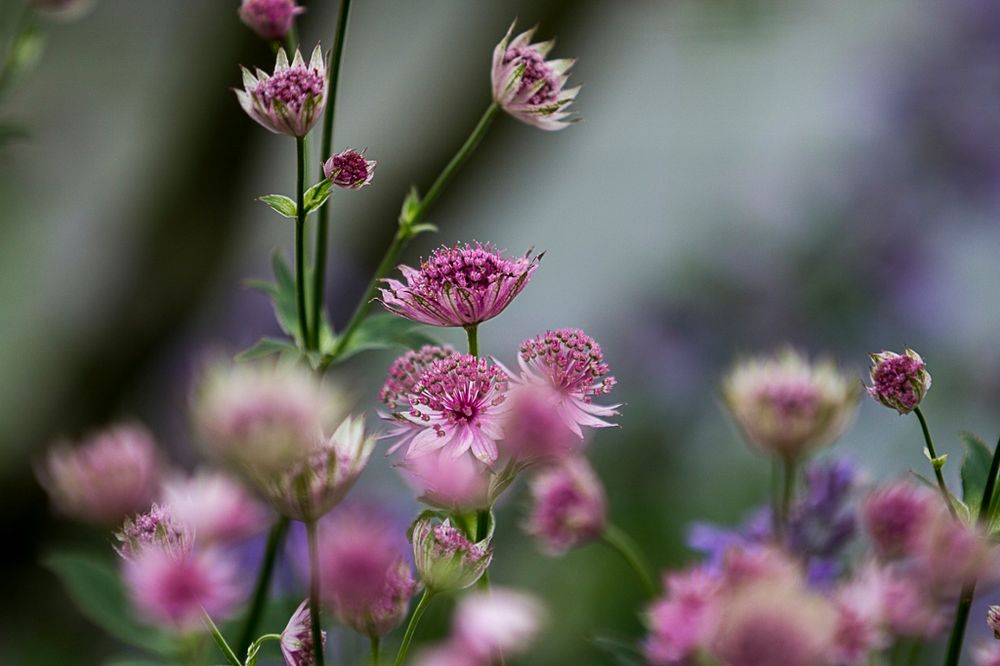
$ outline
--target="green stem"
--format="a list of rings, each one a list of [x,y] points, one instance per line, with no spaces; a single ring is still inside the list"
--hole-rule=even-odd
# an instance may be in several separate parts
[[[20,15],[15,22],[15,28],[5,51],[0,71],[0,95],[2,95],[14,77],[15,64],[17,63],[16,53],[26,35],[34,28],[35,18],[31,3],[27,2],[23,7]]]
[[[909,651],[905,662],[906,666],[913,666],[915,665],[923,647],[923,639],[918,638],[914,638],[910,651]]]
[[[290,520],[282,515],[272,527],[269,534],[263,561],[258,576],[250,609],[246,619],[238,646],[241,652],[245,652],[253,642],[266,603],[278,553],[287,533]]]
[[[465,326],[465,330],[467,334],[468,342],[469,354],[476,357],[479,357],[478,334],[478,325]]]
[[[336,31],[328,65],[328,94],[326,107],[324,113],[320,154],[321,161],[330,157],[332,151],[335,110],[339,76],[346,36],[351,0],[341,0],[336,27]],[[314,273],[312,311],[312,348],[318,348],[325,287],[328,244],[330,202],[329,200],[319,209],[314,252]]]
[[[216,643],[231,666],[242,666],[241,662],[228,644],[215,624],[207,612],[203,609],[203,616],[210,629],[212,635]]]
[[[938,486],[947,506],[952,518],[957,518],[957,513],[951,499],[951,495],[948,489],[940,467],[932,462],[933,467]],[[927,422],[919,406],[913,409],[920,423],[928,453],[933,460],[938,458],[930,433]]]
[[[410,619],[394,662],[394,666],[401,666],[403,662],[420,620],[433,595],[430,590],[425,589]]]
[[[319,587],[320,579],[318,558],[317,521],[308,521],[306,525],[310,567],[309,606],[310,610],[312,634],[316,666],[324,666],[325,660],[322,637],[319,596]]]
[[[622,557],[638,577],[648,597],[652,598],[656,595],[657,591],[648,565],[635,542],[623,530],[612,524],[608,524],[602,536],[602,541]]]
[[[305,171],[304,156],[305,142],[303,137],[296,137],[297,169],[296,199],[295,248],[296,282],[297,308],[300,338],[306,349],[310,349],[310,341],[306,311],[304,239],[306,211],[304,207],[304,185]]]
[[[379,666],[380,658],[380,637],[376,635],[370,636],[371,654],[371,660],[372,666]]]
[[[781,464],[783,476],[782,491],[781,499],[778,507],[777,530],[776,535],[779,540],[783,538],[787,530],[791,506],[794,495],[796,473],[797,465],[790,459],[784,458]]]
[[[984,489],[978,515],[979,524],[987,527],[991,524],[994,514],[995,507],[993,503],[998,473],[1000,475],[1000,441],[999,439],[995,447],[987,480]]]

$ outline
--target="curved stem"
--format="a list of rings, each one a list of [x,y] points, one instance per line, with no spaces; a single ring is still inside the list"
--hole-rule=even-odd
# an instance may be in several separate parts
[[[322,637],[319,596],[319,586],[320,580],[318,560],[317,526],[316,521],[308,521],[306,525],[310,567],[310,578],[309,601],[312,635],[316,666],[324,666],[325,660]]]
[[[401,666],[411,643],[417,627],[422,616],[433,595],[431,591],[425,589],[411,617],[406,629],[402,642],[398,651],[394,662],[394,666]]]
[[[653,598],[657,592],[648,564],[635,543],[624,531],[612,524],[608,524],[602,536],[603,542],[620,555],[634,572],[639,579],[648,597]]]
[[[476,357],[479,357],[478,334],[478,325],[465,326],[465,330],[467,334],[468,342],[469,354]]]
[[[933,460],[938,458],[930,433],[927,422],[919,406],[913,410],[919,420],[925,441],[927,451],[932,460],[932,464],[939,489],[944,499],[952,518],[957,518],[957,513],[951,500],[951,495],[948,489],[941,470],[939,466],[934,463]]]
[[[206,611],[202,609],[203,616],[217,645],[231,666],[242,666],[241,662],[228,644],[216,625]]]
[[[370,636],[371,654],[371,660],[372,666],[379,666],[380,658],[380,637],[376,635]]]
[[[290,520],[282,515],[271,528],[268,538],[264,556],[258,576],[250,609],[245,622],[238,647],[241,652],[245,652],[252,643],[266,603],[278,553],[287,533]]]
[[[303,137],[296,137],[297,159],[297,174],[296,197],[297,214],[295,226],[295,251],[297,307],[300,339],[305,348],[310,350],[310,338],[308,332],[308,327],[306,310],[305,283],[304,233],[306,213],[304,207],[304,181],[305,175],[304,154],[305,142]]]
[[[336,26],[336,30],[328,67],[328,95],[323,121],[320,155],[320,162],[330,157],[332,149],[334,120],[339,76],[346,36],[351,0],[341,0]],[[312,299],[312,348],[318,348],[325,287],[330,206],[330,199],[319,209],[314,252],[314,269]]]

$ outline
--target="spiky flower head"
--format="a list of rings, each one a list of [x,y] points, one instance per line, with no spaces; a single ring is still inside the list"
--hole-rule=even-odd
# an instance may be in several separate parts
[[[359,189],[371,183],[373,178],[376,161],[372,160],[366,160],[363,154],[353,149],[349,148],[341,152],[333,155],[323,164],[323,171],[326,178],[339,187],[346,189]]]
[[[504,656],[515,656],[526,651],[544,623],[546,614],[544,608],[536,598],[528,594],[502,588],[492,588],[491,590],[469,594],[462,597],[456,608],[453,620],[453,638],[464,648],[466,653],[477,657],[481,663],[492,663]]]
[[[526,525],[527,531],[538,539],[544,551],[553,556],[562,555],[572,547],[595,540],[602,535],[606,526],[606,500],[602,485],[593,470],[583,457],[575,457],[538,473],[531,481],[533,509]]]
[[[242,541],[265,530],[270,522],[268,510],[239,483],[227,475],[215,471],[202,470],[189,477],[176,477],[168,480],[164,485],[162,496],[165,504],[170,507],[170,513],[180,522],[190,526],[197,535],[200,543],[234,544]]]
[[[458,528],[453,525],[450,519],[440,520],[433,513],[426,512],[411,526],[410,537],[413,547],[415,565],[421,581],[427,589],[436,592],[450,592],[467,588],[476,582],[489,567],[493,553],[491,533],[474,543]]]
[[[521,121],[545,130],[558,130],[567,127],[572,121],[566,109],[578,95],[579,87],[565,88],[569,70],[576,61],[572,59],[545,60],[555,43],[554,39],[543,43],[530,43],[536,28],[523,32],[511,39],[516,24],[512,23],[505,36],[494,49],[491,74],[493,98],[507,113]]]
[[[135,559],[145,550],[152,547],[180,556],[188,554],[192,550],[194,539],[194,532],[191,526],[176,519],[166,507],[154,503],[148,511],[126,519],[122,527],[115,535],[120,545],[115,547],[116,552],[125,560]]]
[[[297,49],[290,65],[284,49],[278,51],[275,68],[272,76],[257,68],[256,76],[247,69],[242,68],[244,90],[236,90],[239,102],[244,111],[259,124],[272,132],[301,138],[305,136],[322,115],[327,99],[326,68],[321,48],[317,44],[307,66]]]
[[[402,264],[399,268],[407,284],[395,279],[385,279],[386,287],[381,289],[381,302],[390,311],[415,322],[444,327],[464,327],[475,326],[500,314],[525,287],[537,267],[542,255],[532,256],[531,250],[520,258],[507,258],[493,245],[476,242],[471,244],[443,246],[434,251],[429,258],[421,262],[419,270]]]
[[[281,652],[286,666],[313,666],[316,662],[316,654],[311,627],[311,613],[308,599],[302,602],[292,616],[281,634],[280,643]],[[321,631],[321,639],[325,648],[327,636],[325,631]]]
[[[750,444],[761,452],[788,460],[796,460],[837,438],[851,421],[857,406],[858,391],[855,385],[829,361],[811,363],[802,354],[787,348],[776,355],[753,358],[737,363],[723,381],[723,397],[728,408]]]
[[[561,408],[565,399],[561,393],[549,386],[527,384],[515,384],[507,395],[509,405],[503,427],[504,434],[503,451],[518,465],[524,467],[535,464],[553,464],[580,452],[583,442],[566,423]]]
[[[239,10],[240,19],[263,39],[268,40],[283,40],[292,27],[295,17],[306,10],[302,7],[297,5],[294,0],[243,0]]]
[[[902,354],[886,351],[870,355],[873,365],[870,369],[871,386],[866,387],[868,394],[882,404],[896,410],[901,414],[907,414],[917,407],[931,386],[931,376],[927,370],[924,362],[918,353],[908,348]]]
[[[154,499],[160,483],[160,466],[155,443],[150,433],[138,424],[122,424],[91,435],[75,446],[65,443],[58,443],[49,451],[45,467],[38,470],[38,476],[56,509],[65,514],[104,528],[116,527],[127,516],[147,509]]]

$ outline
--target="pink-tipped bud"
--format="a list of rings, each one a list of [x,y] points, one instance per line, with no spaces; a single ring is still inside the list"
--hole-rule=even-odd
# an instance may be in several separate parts
[[[333,155],[323,164],[323,171],[326,178],[339,187],[346,189],[359,189],[371,183],[377,161],[367,160],[361,152],[349,148],[341,152]]]
[[[873,365],[870,370],[871,385],[866,389],[870,396],[887,407],[897,410],[901,414],[907,414],[917,407],[931,386],[931,375],[927,372],[925,364],[920,355],[911,349],[905,349],[904,354],[885,351],[870,355]]]
[[[467,588],[476,582],[488,568],[492,559],[491,533],[475,544],[448,519],[441,522],[432,514],[425,514],[413,524],[410,534],[413,547],[415,565],[421,581],[427,589],[436,592],[451,592]]]
[[[280,640],[281,651],[286,666],[314,666],[316,658],[311,627],[311,613],[308,600],[304,600],[299,606],[282,632]],[[327,638],[326,631],[321,631],[321,639],[325,648]]]
[[[604,490],[597,476],[583,457],[578,457],[568,460],[557,466],[543,470],[531,480],[531,489],[534,505],[527,524],[527,531],[538,539],[544,551],[553,557],[563,554],[573,547],[593,541],[602,535],[606,526],[606,502]]]
[[[262,38],[268,40],[283,40],[292,27],[295,17],[306,10],[296,4],[294,0],[243,0],[239,10],[239,16],[242,21]]]
[[[929,489],[907,482],[898,482],[874,491],[865,499],[862,508],[862,521],[878,556],[884,560],[910,556],[917,551],[940,501]]]
[[[296,51],[290,65],[284,49],[279,50],[274,71],[272,76],[258,69],[255,75],[245,68],[242,69],[244,90],[235,90],[241,107],[253,119],[271,132],[302,138],[309,132],[322,115],[327,99],[326,67],[321,48],[317,45],[307,66],[300,52]]]
[[[477,657],[481,663],[493,663],[502,656],[514,656],[526,651],[538,633],[545,619],[544,607],[533,597],[527,594],[501,588],[494,588],[488,591],[474,593],[463,597],[456,608],[453,623],[454,639],[465,648],[466,653]]]

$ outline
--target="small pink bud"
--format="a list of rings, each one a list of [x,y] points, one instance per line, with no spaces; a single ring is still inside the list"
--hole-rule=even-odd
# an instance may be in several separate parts
[[[304,600],[298,607],[281,634],[280,645],[283,658],[286,666],[314,666],[316,661],[311,624],[311,613],[308,600]],[[327,632],[322,631],[321,636],[324,648],[326,646]]]
[[[590,542],[600,537],[606,526],[606,502],[604,490],[597,476],[583,457],[576,457],[565,461],[561,464],[541,471],[530,481],[534,506],[527,524],[527,531],[539,540],[544,551],[553,556],[562,555],[572,547]]]
[[[345,189],[359,189],[371,183],[377,161],[365,159],[362,153],[349,148],[332,156],[323,164],[324,176],[334,184]]]
[[[866,390],[873,398],[886,406],[896,410],[901,414],[907,414],[917,407],[931,386],[931,376],[926,370],[926,366],[919,354],[911,349],[905,349],[904,354],[885,351],[871,355],[873,365],[870,371],[871,385]]]
[[[465,648],[466,653],[478,657],[481,663],[491,663],[503,656],[513,656],[525,652],[539,631],[545,619],[545,610],[534,597],[523,593],[501,588],[494,588],[488,591],[473,593],[463,597],[456,608],[453,622],[454,639]]]
[[[304,7],[297,6],[294,0],[243,0],[239,10],[240,19],[261,37],[267,40],[283,40],[292,27],[295,16],[305,11]]]
[[[414,553],[414,561],[421,581],[427,589],[436,592],[451,592],[467,588],[476,582],[488,568],[492,559],[491,535],[475,543],[469,540],[461,530],[451,524],[450,518],[442,522],[431,515],[424,515],[413,524],[410,534]]]

